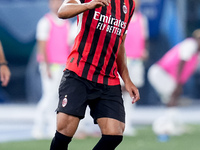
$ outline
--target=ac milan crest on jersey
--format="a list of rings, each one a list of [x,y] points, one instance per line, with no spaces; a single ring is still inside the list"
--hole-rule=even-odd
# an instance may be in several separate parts
[[[62,102],[62,107],[65,107],[67,104],[68,100],[67,99],[67,95],[65,95],[65,97]]]
[[[123,9],[123,11],[126,15],[127,11],[127,8],[124,2]]]

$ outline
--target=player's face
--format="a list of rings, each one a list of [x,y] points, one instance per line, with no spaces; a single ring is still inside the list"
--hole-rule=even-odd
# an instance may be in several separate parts
[[[57,12],[59,8],[63,2],[63,0],[49,0],[49,6],[52,12],[53,11],[54,13],[58,13]]]

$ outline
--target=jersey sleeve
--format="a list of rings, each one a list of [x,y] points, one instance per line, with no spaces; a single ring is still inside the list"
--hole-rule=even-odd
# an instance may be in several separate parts
[[[182,42],[180,46],[179,53],[180,59],[186,61],[188,60],[197,52],[198,46],[195,40],[191,38],[192,39],[187,39]]]
[[[49,35],[50,27],[50,23],[46,17],[44,17],[40,19],[37,25],[36,34],[36,38],[37,40],[46,41],[48,39]]]
[[[130,17],[129,22],[129,24],[133,16],[135,9],[135,2],[133,0],[133,5],[131,13],[130,12]],[[127,30],[123,33],[126,34],[128,33],[128,27],[127,25],[126,29]]]

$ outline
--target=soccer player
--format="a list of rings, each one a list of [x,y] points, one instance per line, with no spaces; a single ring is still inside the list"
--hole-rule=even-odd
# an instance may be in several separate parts
[[[0,40],[0,79],[1,77],[0,81],[3,83],[0,85],[5,86],[7,86],[9,82],[11,74],[9,69],[7,65],[7,62],[4,55],[3,48]]]
[[[37,28],[36,34],[37,44],[37,59],[39,63],[39,67],[41,76],[42,86],[42,96],[37,106],[32,134],[34,138],[39,139],[49,137],[53,137],[55,132],[56,126],[55,122],[56,118],[54,111],[56,107],[58,97],[58,93],[57,91],[62,75],[61,73],[63,72],[67,58],[70,52],[70,24],[69,20],[64,20],[57,17],[57,12],[63,1],[64,0],[49,0],[49,5],[50,11],[41,18],[38,23]]]
[[[177,106],[178,104],[178,99],[181,93],[182,89],[182,87],[188,80],[194,72],[197,67],[198,63],[198,59],[200,50],[200,29],[198,29],[193,32],[193,37],[189,38],[187,38],[181,42],[179,43],[171,49],[157,62],[151,66],[148,72],[148,78],[151,84],[160,96],[162,103],[168,106]]]
[[[132,98],[132,103],[134,103],[140,99],[138,90],[131,80],[127,69],[124,43],[128,26],[134,11],[135,5],[134,0],[80,0],[65,0],[58,11],[58,17],[65,19],[70,18],[78,15],[78,25],[79,31],[74,44],[72,51],[67,59],[66,68],[59,87],[59,97],[60,99],[57,110],[57,130],[50,147],[51,150],[66,150],[78,126],[80,119],[84,118],[86,106],[89,105],[91,115],[100,128],[103,136],[92,150],[114,150],[122,141],[125,122],[125,115],[123,102],[120,83],[118,73],[119,73],[123,80],[126,88]]]

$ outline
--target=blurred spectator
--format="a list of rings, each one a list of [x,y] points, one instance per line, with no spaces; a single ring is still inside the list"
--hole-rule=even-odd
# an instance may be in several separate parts
[[[4,55],[3,48],[0,40],[0,73],[1,83],[2,81],[1,85],[3,86],[7,86],[9,82],[11,73],[10,72],[10,71],[7,65],[7,62]]]
[[[184,125],[182,121],[179,117],[181,113],[175,106],[179,106],[179,98],[182,92],[182,87],[188,80],[195,71],[198,65],[200,48],[200,29],[198,29],[193,32],[193,37],[187,38],[181,42],[176,45],[170,50],[156,63],[151,66],[148,72],[148,77],[149,81],[156,91],[160,97],[163,104],[168,106],[165,113],[164,113],[153,122],[153,130],[158,136],[158,140],[162,142],[168,141],[170,135],[178,135],[182,134],[186,131]]]
[[[200,48],[200,29],[198,29],[193,32],[193,37],[190,38],[186,38],[186,39],[175,46],[170,50],[156,63],[151,66],[148,72],[148,78],[151,84],[160,96],[162,103],[168,106],[177,106],[178,104],[178,99],[182,92],[182,87],[188,80],[197,68]]]
[[[49,4],[50,12],[43,16],[38,23],[37,28],[36,34],[37,44],[37,59],[39,63],[39,67],[41,76],[42,86],[42,96],[37,106],[36,114],[34,123],[33,132],[32,130],[33,137],[37,138],[52,137],[56,128],[55,122],[55,115],[54,111],[58,102],[58,89],[62,74],[62,72],[64,69],[66,60],[69,54],[70,50],[69,36],[70,34],[70,22],[67,20],[62,20],[57,17],[57,12],[59,8],[63,1],[64,0],[49,0]]]
[[[146,17],[141,13],[139,9],[140,5],[140,0],[135,0],[136,6],[136,8],[129,26],[128,31],[125,42],[125,46],[127,58],[127,63],[131,79],[136,86],[137,88],[141,88],[144,84],[144,72],[145,74],[144,61],[147,59],[148,55],[147,49],[148,33],[149,33],[148,26],[148,21]],[[124,134],[127,135],[134,135],[133,127],[132,126],[132,122],[131,118],[132,118],[134,106],[130,105],[131,99],[128,92],[125,90],[122,82],[123,92],[123,96],[125,105],[126,113],[126,126]]]

